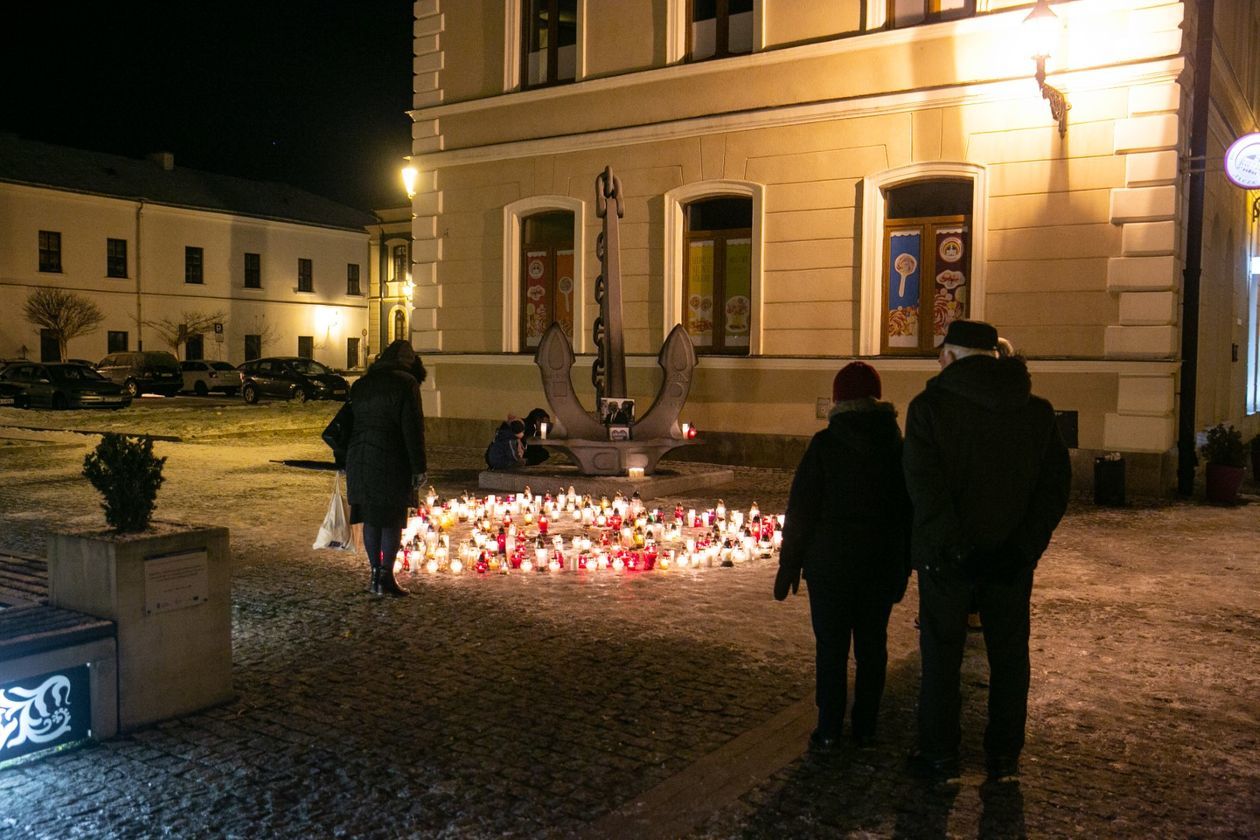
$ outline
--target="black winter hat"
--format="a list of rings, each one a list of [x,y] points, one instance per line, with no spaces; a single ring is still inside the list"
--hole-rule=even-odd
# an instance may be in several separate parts
[[[998,346],[998,332],[992,325],[982,321],[964,320],[953,320],[949,325],[943,343],[961,347],[984,350],[996,350]]]

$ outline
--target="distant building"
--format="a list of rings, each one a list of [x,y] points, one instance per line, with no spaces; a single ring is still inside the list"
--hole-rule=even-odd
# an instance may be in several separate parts
[[[75,291],[95,301],[106,317],[96,332],[70,341],[68,355],[93,361],[118,350],[171,350],[151,324],[165,320],[178,322],[185,313],[222,313],[221,327],[190,341],[180,356],[240,362],[263,355],[302,355],[338,368],[361,366],[365,358],[370,256],[368,226],[378,223],[374,216],[291,187],[180,168],[168,153],[141,160],[49,145],[0,134],[0,312],[0,357],[55,358],[59,349],[22,318],[22,304],[33,289],[46,286]]]
[[[1176,455],[1183,275],[1189,229],[1189,160],[1199,4],[1190,0],[1064,0],[1053,4],[1044,94],[1023,36],[1033,3],[1014,0],[670,0],[640,4],[608,0],[508,0],[501,16],[478,3],[416,2],[413,160],[422,178],[413,206],[414,338],[427,359],[445,417],[490,418],[537,403],[541,390],[531,356],[543,328],[558,319],[581,354],[593,351],[596,175],[610,164],[626,191],[621,253],[632,397],[654,393],[656,350],[675,323],[687,327],[702,356],[686,417],[732,451],[775,451],[774,437],[812,434],[826,414],[831,376],[847,359],[867,358],[882,375],[887,396],[902,408],[937,370],[936,347],[949,320],[962,316],[989,320],[1030,359],[1035,384],[1078,429],[1077,473],[1088,482],[1092,455],[1117,449],[1129,454],[1131,482],[1146,490],[1169,488]],[[1260,91],[1260,3],[1216,0],[1211,78],[1196,424],[1230,421],[1252,434],[1260,431],[1260,359],[1253,194],[1227,183],[1220,161],[1230,141],[1256,129]],[[1059,91],[1071,106],[1061,124],[1047,105]]]

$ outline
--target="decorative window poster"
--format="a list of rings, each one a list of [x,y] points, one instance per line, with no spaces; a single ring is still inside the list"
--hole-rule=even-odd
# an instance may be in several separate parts
[[[906,348],[917,348],[919,344],[919,308],[921,281],[922,234],[919,229],[907,230],[889,230],[888,235],[888,262],[886,278],[887,320],[887,342],[889,347]]]

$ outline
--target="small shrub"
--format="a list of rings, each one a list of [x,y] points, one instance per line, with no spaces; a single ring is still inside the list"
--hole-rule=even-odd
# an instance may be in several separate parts
[[[163,481],[162,471],[166,458],[154,457],[152,439],[128,437],[120,434],[106,433],[95,450],[85,457],[83,474],[104,497],[102,505],[107,523],[118,532],[135,532],[147,529],[155,506],[156,495]]]
[[[1200,449],[1208,464],[1214,464],[1224,466],[1241,467],[1245,466],[1246,452],[1242,438],[1241,432],[1232,426],[1222,423],[1208,430],[1206,443]]]

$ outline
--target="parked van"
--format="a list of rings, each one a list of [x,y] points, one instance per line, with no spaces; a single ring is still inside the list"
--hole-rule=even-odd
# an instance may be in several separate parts
[[[154,393],[172,397],[183,388],[183,379],[179,362],[171,353],[164,351],[132,351],[109,354],[97,365],[97,369],[106,379],[121,385],[134,397],[147,393]]]

